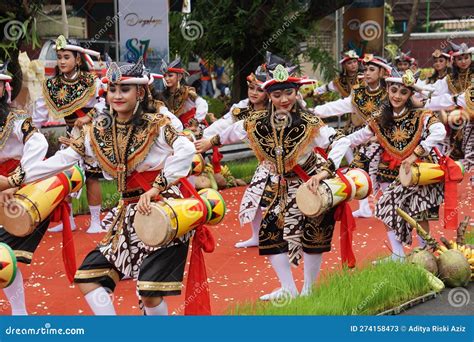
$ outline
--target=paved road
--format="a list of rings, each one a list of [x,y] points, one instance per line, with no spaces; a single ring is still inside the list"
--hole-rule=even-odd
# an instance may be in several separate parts
[[[428,301],[422,304],[416,306],[400,314],[401,315],[423,315],[427,316],[444,315],[474,315],[474,282],[471,282],[467,289],[460,288],[452,289],[446,289],[434,299]],[[450,302],[455,304],[451,306]]]

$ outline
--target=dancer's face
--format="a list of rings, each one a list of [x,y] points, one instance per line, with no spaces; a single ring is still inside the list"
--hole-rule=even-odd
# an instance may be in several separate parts
[[[139,98],[143,98],[144,94],[143,87],[139,87],[133,84],[128,85],[126,84],[109,84],[107,95],[107,101],[110,105],[113,110],[122,115],[126,115],[133,114],[133,111]]]
[[[292,88],[287,88],[289,89],[277,90],[270,93],[270,99],[275,107],[277,111],[284,111],[288,112],[292,109],[296,102],[297,98],[297,93],[296,89]]]
[[[181,74],[173,73],[166,73],[164,76],[166,83],[168,88],[170,88],[174,89],[178,84],[181,80],[182,76]]]
[[[399,61],[396,65],[398,70],[403,71],[408,70],[410,67],[410,63],[405,61]]]
[[[372,84],[378,82],[383,76],[383,69],[380,67],[370,64],[368,65],[367,65],[364,71],[364,77],[365,81],[369,84]]]
[[[351,59],[343,63],[347,73],[353,75],[351,74],[355,74],[358,70],[358,60],[356,59]]]
[[[454,62],[457,67],[462,70],[467,70],[470,66],[472,61],[471,54],[462,54],[464,55],[455,56],[454,58]]]
[[[440,72],[440,71],[444,71],[447,67],[447,59],[444,57],[435,57],[434,59],[433,66],[434,70]]]
[[[410,97],[411,97],[412,93],[411,89],[404,86],[400,84],[394,83],[387,85],[388,88],[389,100],[394,110],[399,110],[404,108],[405,106]]]
[[[64,50],[60,50],[58,51],[57,52],[57,64],[61,73],[66,74],[68,74],[74,71],[75,67],[80,64],[80,57],[78,53],[76,57],[72,51]]]
[[[260,88],[257,84],[253,83],[248,83],[248,95],[249,101],[253,104],[260,104],[264,102],[266,100],[267,96],[264,90]]]

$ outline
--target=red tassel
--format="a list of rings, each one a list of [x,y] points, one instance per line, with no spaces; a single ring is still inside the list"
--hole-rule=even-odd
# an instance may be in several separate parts
[[[439,164],[445,174],[445,204],[444,213],[445,217],[444,222],[444,229],[456,230],[458,226],[457,198],[457,183],[463,180],[463,176],[462,171],[455,161],[450,158],[446,156],[441,156]]]
[[[75,254],[75,249],[73,237],[70,222],[70,207],[66,201],[62,201],[54,210],[51,216],[51,222],[61,222],[62,220],[63,226],[62,235],[63,239],[62,244],[63,244],[62,251],[63,261],[67,277],[71,284],[73,282],[75,273],[77,269],[76,265]]]
[[[209,287],[207,281],[207,274],[203,252],[212,253],[215,248],[215,241],[210,230],[206,226],[202,225],[195,229],[195,233],[192,244],[192,251],[188,273],[185,297],[185,315],[211,315],[210,298]],[[179,180],[182,185],[181,189],[183,196],[188,197],[193,196],[202,202],[204,211],[208,210],[194,187],[185,177]],[[203,217],[207,217],[207,212],[205,212]]]
[[[223,156],[219,151],[218,147],[214,146],[212,149],[213,151],[211,161],[213,166],[214,172],[215,173],[220,173],[221,171],[221,165],[220,163],[223,158]]]

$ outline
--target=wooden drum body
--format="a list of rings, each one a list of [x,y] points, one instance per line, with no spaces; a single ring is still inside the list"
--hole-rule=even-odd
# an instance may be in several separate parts
[[[0,223],[10,234],[21,237],[31,234],[37,226],[49,216],[54,210],[70,193],[78,191],[84,185],[84,175],[82,170],[77,165],[56,175],[43,180],[39,180],[28,184],[18,190],[14,195],[14,199],[5,204],[3,210],[0,210]]]
[[[443,182],[445,177],[444,172],[440,166],[440,165],[432,163],[420,162],[412,165],[409,172],[405,172],[405,168],[402,166],[400,167],[399,176],[401,184],[406,187],[411,186],[422,185],[426,185],[438,183]],[[464,173],[464,167],[460,162],[456,161],[456,163],[459,167],[463,175]]]

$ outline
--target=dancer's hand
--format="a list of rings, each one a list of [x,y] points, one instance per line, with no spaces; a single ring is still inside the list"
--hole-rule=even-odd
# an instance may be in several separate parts
[[[8,178],[0,175],[0,191],[2,191],[10,188],[11,187],[8,181]]]
[[[317,189],[321,181],[329,177],[329,173],[327,171],[323,171],[311,177],[306,183],[310,191],[314,193],[315,194],[317,193]]]
[[[417,161],[418,157],[414,154],[413,154],[409,156],[409,157],[402,161],[402,164],[405,171],[408,174],[410,171],[411,166]]]
[[[4,206],[7,203],[14,198],[13,197],[14,194],[17,190],[17,188],[11,188],[4,191],[0,192],[0,205]]]
[[[198,153],[202,153],[212,148],[212,143],[211,145],[210,139],[200,139],[194,143],[195,145],[195,147]]]
[[[58,141],[62,144],[67,145],[65,146],[70,146],[72,142],[72,139],[67,137],[60,136],[59,138],[58,136]]]
[[[91,122],[92,120],[89,116],[86,116],[79,118],[75,120],[74,126],[81,128],[82,128],[82,126]]]
[[[152,187],[152,188],[140,196],[139,200],[137,204],[137,208],[138,212],[142,214],[147,216],[151,214],[151,201],[160,194],[160,190],[156,188]]]

